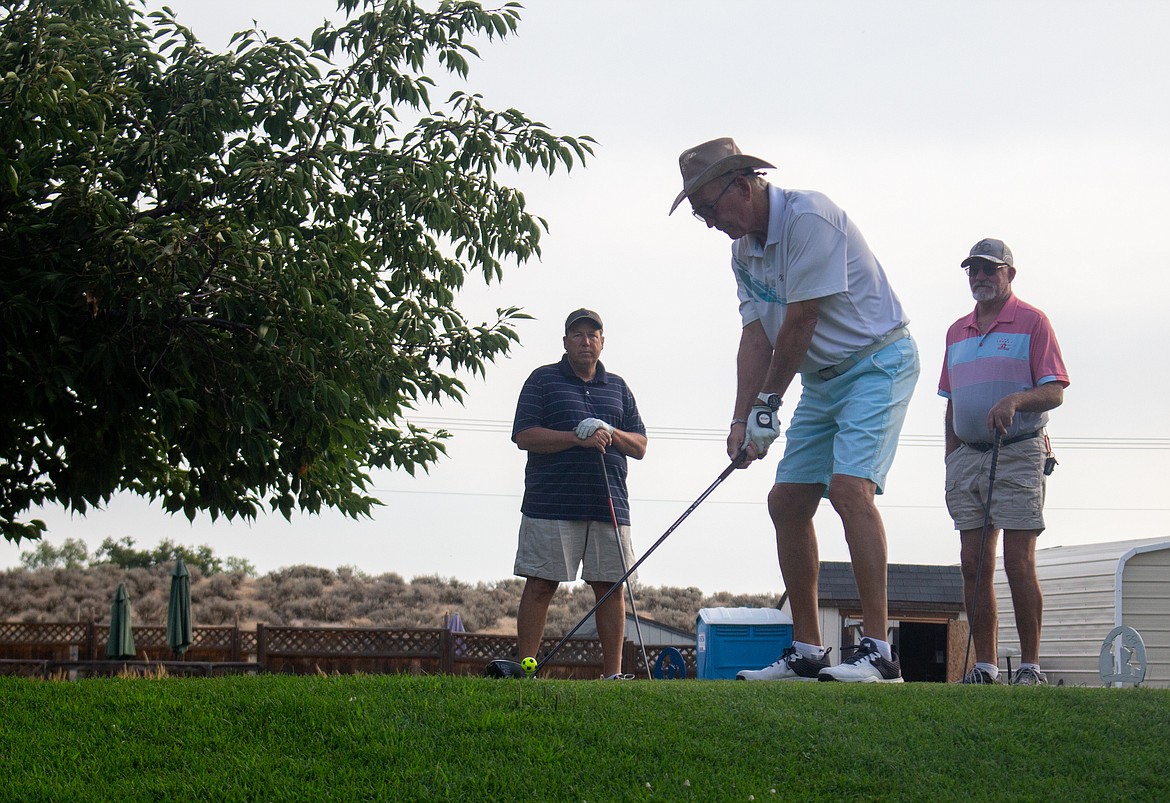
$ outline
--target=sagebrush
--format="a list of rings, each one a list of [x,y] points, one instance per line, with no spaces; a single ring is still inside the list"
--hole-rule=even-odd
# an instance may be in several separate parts
[[[241,572],[223,572],[207,577],[196,566],[190,566],[193,615],[196,625],[239,624],[248,628],[258,623],[299,626],[334,625],[406,628],[440,627],[456,612],[468,631],[513,634],[523,580],[515,577],[492,582],[468,583],[438,576],[419,576],[408,581],[395,572],[371,575],[346,565],[335,570],[296,564],[253,579]],[[114,589],[123,582],[131,598],[134,625],[165,625],[171,565],[126,569],[106,563],[85,568],[15,568],[0,572],[0,620],[36,622],[108,621]],[[693,631],[696,613],[701,607],[775,606],[776,596],[721,592],[710,596],[695,587],[640,587],[636,590],[639,615],[681,630]],[[562,585],[549,609],[546,636],[562,635],[584,616],[595,602],[592,589],[582,583]]]

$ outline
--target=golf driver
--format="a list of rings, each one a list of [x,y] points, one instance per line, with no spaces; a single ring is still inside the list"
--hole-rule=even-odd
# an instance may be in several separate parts
[[[628,575],[628,568],[625,557],[624,549],[614,506],[611,487],[605,462],[605,456],[603,452],[598,452],[603,478],[606,488],[606,495],[616,542],[623,570]],[[647,671],[647,678],[653,680],[651,666],[648,660],[631,582],[626,582],[627,593],[634,618],[639,645],[644,665]]]
[[[971,609],[969,613],[970,625],[964,664],[964,668],[968,667],[969,662],[980,592],[980,585],[987,539],[989,534],[991,519],[991,503],[996,473],[999,451],[1002,435],[997,429],[994,436],[989,474],[989,481],[985,504],[985,515],[983,523],[980,545],[980,550],[975,581],[975,586]]]

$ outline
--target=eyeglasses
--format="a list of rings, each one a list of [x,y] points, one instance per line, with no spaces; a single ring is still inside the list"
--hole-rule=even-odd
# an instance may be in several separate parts
[[[980,273],[988,277],[993,277],[1002,269],[1007,267],[1007,265],[998,265],[987,261],[982,263],[976,263],[964,268],[968,276],[972,278],[978,277]]]
[[[726,193],[735,183],[735,175],[714,200],[696,207],[692,211],[692,215],[697,219],[705,223],[714,215],[717,205]]]

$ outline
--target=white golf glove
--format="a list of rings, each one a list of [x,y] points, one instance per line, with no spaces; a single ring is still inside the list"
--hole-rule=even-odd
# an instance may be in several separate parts
[[[613,427],[601,419],[595,418],[588,418],[581,421],[577,426],[575,432],[578,439],[585,440],[592,436],[597,429],[603,428],[612,434]]]
[[[764,457],[772,443],[779,437],[780,429],[778,416],[770,407],[761,404],[752,407],[747,418],[746,433],[746,442],[753,444],[759,457]]]

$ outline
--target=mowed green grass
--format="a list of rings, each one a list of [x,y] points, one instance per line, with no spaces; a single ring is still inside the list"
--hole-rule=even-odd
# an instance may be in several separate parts
[[[1139,689],[971,687],[937,684],[884,685],[747,683],[731,681],[574,681],[392,676],[255,676],[214,679],[93,679],[72,683],[0,678],[0,799],[17,801],[158,800],[322,801],[397,800],[635,801],[644,800],[1018,800],[1170,800],[1170,690]]]

